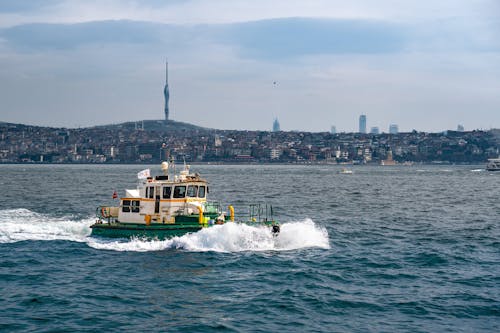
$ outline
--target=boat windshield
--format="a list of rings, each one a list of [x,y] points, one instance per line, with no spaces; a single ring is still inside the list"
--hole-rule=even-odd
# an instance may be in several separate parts
[[[163,187],[163,198],[166,199],[170,199],[171,195],[171,188],[170,186],[167,186]]]
[[[199,186],[199,188],[198,197],[203,198],[205,197],[205,186]]]
[[[150,187],[146,187],[146,198],[154,198],[154,187],[152,186]]]
[[[173,197],[176,198],[184,198],[186,195],[186,186],[175,186],[174,190],[174,194]]]
[[[189,185],[187,189],[187,196],[190,197],[196,197],[197,195],[198,190],[198,186],[196,185]]]

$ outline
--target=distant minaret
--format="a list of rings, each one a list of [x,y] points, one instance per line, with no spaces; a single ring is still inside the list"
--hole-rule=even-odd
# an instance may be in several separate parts
[[[166,63],[166,78],[164,90],[165,106],[164,110],[165,114],[165,121],[167,122],[169,119],[169,96],[168,77],[168,60]]]

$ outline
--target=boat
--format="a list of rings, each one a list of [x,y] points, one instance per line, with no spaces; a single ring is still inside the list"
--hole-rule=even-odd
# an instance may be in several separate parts
[[[353,171],[346,168],[342,168],[339,173],[342,174],[353,174]]]
[[[500,156],[499,158],[489,159],[488,158],[488,162],[486,166],[486,170],[489,171],[500,171]]]
[[[206,200],[209,192],[208,182],[197,173],[191,173],[188,165],[184,164],[184,169],[176,176],[175,171],[175,165],[172,160],[171,163],[162,162],[161,167],[163,174],[152,177],[149,169],[143,170],[137,174],[138,180],[137,189],[125,189],[125,196],[118,198],[116,191],[112,194],[114,199],[119,200],[119,204],[115,206],[98,206],[96,210],[96,222],[89,227],[92,229],[91,236],[97,236],[119,238],[127,238],[136,237],[143,238],[164,239],[196,232],[202,229],[227,223],[241,223],[268,227],[274,236],[280,232],[280,225],[273,218],[273,211],[272,206],[256,204],[250,205],[248,215],[246,220],[235,221],[235,211],[232,205],[228,206],[228,212],[223,211],[219,203]]]

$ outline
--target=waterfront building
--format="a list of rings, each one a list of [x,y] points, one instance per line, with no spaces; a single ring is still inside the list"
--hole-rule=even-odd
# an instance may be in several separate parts
[[[217,147],[221,147],[222,145],[222,141],[219,135],[215,134],[214,141],[214,146]]]
[[[366,115],[360,115],[359,120],[359,133],[365,134],[367,133],[366,126]]]
[[[281,154],[282,153],[280,149],[274,148],[270,150],[270,158],[271,160],[275,160],[280,158]]]
[[[390,148],[387,152],[387,159],[381,161],[381,165],[387,166],[391,166],[396,165],[397,162],[394,159],[393,161],[393,156],[392,151]]]

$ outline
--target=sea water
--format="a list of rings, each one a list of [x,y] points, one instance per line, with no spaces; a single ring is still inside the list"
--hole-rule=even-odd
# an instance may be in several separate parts
[[[10,332],[97,331],[212,332],[500,332],[500,174],[487,172],[480,166],[356,166],[353,174],[340,174],[341,167],[326,165],[250,165],[246,166],[196,165],[191,168],[210,181],[210,198],[236,207],[236,216],[244,214],[250,202],[272,203],[275,217],[281,222],[281,234],[273,238],[268,229],[244,225],[226,224],[168,240],[108,239],[89,236],[96,206],[113,203],[112,194],[115,189],[122,196],[125,188],[136,188],[136,172],[146,167],[136,165],[0,165],[0,330]],[[148,166],[158,175],[158,166]]]

